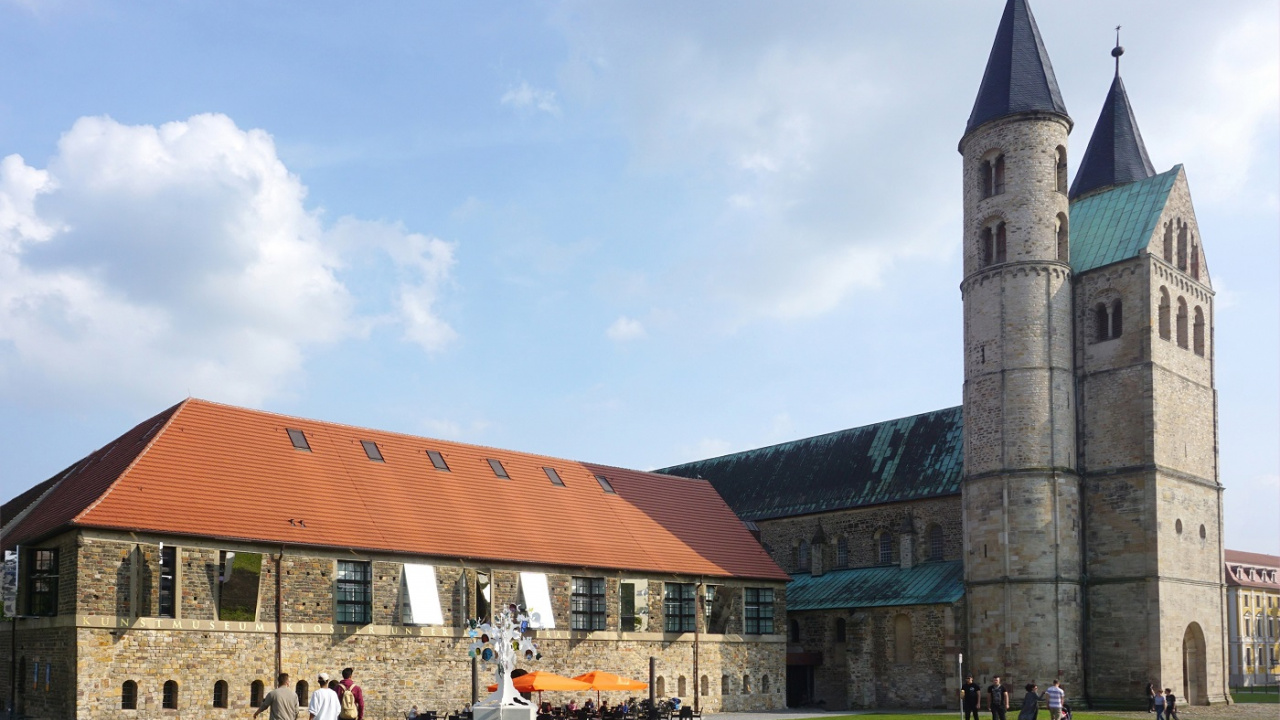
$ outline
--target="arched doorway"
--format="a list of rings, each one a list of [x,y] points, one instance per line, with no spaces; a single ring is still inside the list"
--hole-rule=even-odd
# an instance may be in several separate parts
[[[1198,705],[1207,704],[1207,664],[1205,638],[1199,623],[1191,622],[1184,634],[1183,643],[1183,698],[1188,705]]]

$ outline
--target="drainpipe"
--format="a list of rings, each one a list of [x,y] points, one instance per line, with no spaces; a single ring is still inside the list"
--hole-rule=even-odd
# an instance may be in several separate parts
[[[700,622],[703,612],[696,612],[705,609],[705,588],[701,577],[696,585],[695,628],[695,635],[693,649],[693,672],[694,710],[700,713],[699,655]]]
[[[285,547],[282,543],[277,560],[276,577],[276,621],[275,644],[275,669],[277,678],[282,671],[282,635],[283,621],[282,576],[284,572],[283,561]]]
[[[16,638],[16,617],[11,618],[11,661],[10,684],[9,710],[8,717],[12,720],[16,717],[16,689],[18,680],[17,675],[17,664],[16,651],[17,647]]]

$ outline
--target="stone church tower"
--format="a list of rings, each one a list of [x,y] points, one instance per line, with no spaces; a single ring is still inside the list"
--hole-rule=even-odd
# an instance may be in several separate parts
[[[1077,459],[1072,280],[1067,238],[1066,146],[1071,124],[1036,24],[1024,0],[1010,0],[1002,17],[977,98],[962,140],[964,200],[964,472],[962,495],[969,662],[981,677],[1001,673],[1018,683],[1055,675],[1078,688],[1082,675],[1082,587],[1080,489]]]

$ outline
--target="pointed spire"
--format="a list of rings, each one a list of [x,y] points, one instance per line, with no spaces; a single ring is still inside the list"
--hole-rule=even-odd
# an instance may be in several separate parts
[[[1049,59],[1036,24],[1026,0],[1008,0],[1000,22],[979,91],[966,127],[967,134],[988,121],[1023,112],[1052,112],[1069,118]]]
[[[1120,46],[1117,26],[1117,43],[1111,54],[1116,58],[1116,73],[1107,98],[1068,195],[1072,199],[1097,189],[1133,182],[1154,176],[1155,172],[1140,134],[1119,70],[1119,59],[1125,50]]]

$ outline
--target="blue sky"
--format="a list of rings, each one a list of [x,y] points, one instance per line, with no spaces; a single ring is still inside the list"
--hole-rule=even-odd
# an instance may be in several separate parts
[[[187,395],[292,414],[630,467],[651,468],[959,404],[960,396],[960,157],[957,151],[1003,2],[811,3],[118,3],[54,0],[0,3],[0,499],[7,499]],[[1073,173],[1111,81],[1114,25],[1124,25],[1122,73],[1156,170],[1186,165],[1214,287],[1222,470],[1229,547],[1279,554],[1280,290],[1278,284],[1280,22],[1274,2],[1040,2],[1033,6],[1075,127],[1070,152]]]

